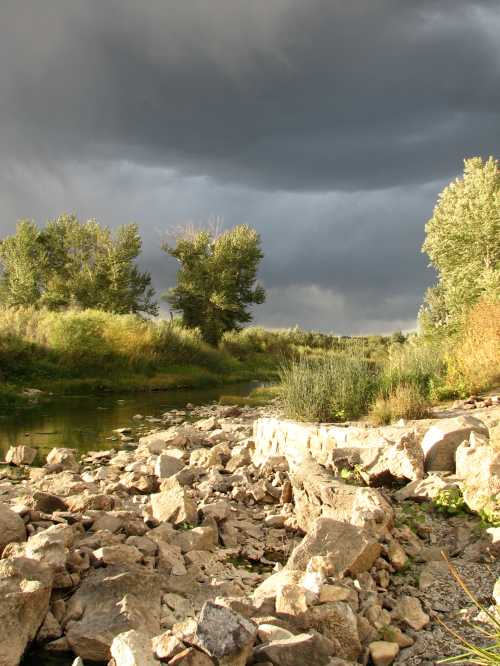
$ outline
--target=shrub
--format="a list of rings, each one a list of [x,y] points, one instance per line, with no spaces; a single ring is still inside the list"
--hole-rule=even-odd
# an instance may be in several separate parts
[[[377,386],[377,373],[374,364],[361,357],[342,356],[331,354],[316,358],[300,357],[284,363],[280,369],[281,389],[281,401],[287,417],[303,420],[319,421],[342,420],[357,418],[366,412]]]
[[[442,344],[438,342],[427,342],[417,336],[413,336],[409,341],[403,344],[394,344],[389,349],[388,357],[385,363],[382,378],[382,389],[386,398],[400,385],[415,387],[422,397],[429,397],[433,388],[440,383],[445,369],[445,364]]]
[[[400,384],[393,389],[388,396],[380,395],[370,409],[370,415],[373,422],[378,425],[388,424],[402,418],[410,420],[424,418],[429,415],[429,404],[427,399],[423,397],[418,387],[411,384]]]
[[[448,382],[463,394],[474,393],[497,385],[500,381],[500,302],[482,301],[473,307],[468,315],[462,332],[452,349],[448,359]]]

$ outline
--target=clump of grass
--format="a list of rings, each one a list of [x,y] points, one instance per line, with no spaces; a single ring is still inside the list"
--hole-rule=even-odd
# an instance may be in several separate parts
[[[291,418],[313,421],[341,421],[357,418],[366,412],[377,386],[377,371],[375,365],[363,358],[330,354],[318,358],[300,357],[284,363],[280,369],[281,389],[280,399],[286,415]]]
[[[391,423],[402,418],[408,420],[425,418],[429,416],[429,402],[421,393],[419,389],[416,385],[408,384],[399,384],[387,396],[381,395],[376,399],[370,409],[370,416],[372,421],[377,425],[383,425]]]

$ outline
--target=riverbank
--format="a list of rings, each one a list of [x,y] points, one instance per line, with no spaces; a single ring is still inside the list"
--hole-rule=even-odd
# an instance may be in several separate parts
[[[87,452],[80,457],[73,449],[52,449],[42,468],[21,467],[27,479],[0,480],[0,617],[9,640],[0,642],[0,661],[7,666],[17,666],[28,648],[26,663],[49,664],[55,654],[71,665],[77,654],[85,664],[111,662],[118,666],[133,663],[203,664],[207,666],[266,662],[278,665],[353,663],[424,665],[463,651],[456,638],[443,629],[442,622],[472,642],[485,639],[475,626],[477,611],[450,574],[442,550],[478,598],[487,606],[500,571],[496,528],[488,529],[476,514],[488,499],[482,490],[498,490],[498,477],[486,472],[496,466],[499,406],[475,408],[474,417],[451,411],[443,418],[379,428],[358,425],[325,428],[282,420],[276,409],[210,406],[169,410],[122,422],[113,450]],[[33,453],[25,446],[13,452],[18,464],[27,463]]]

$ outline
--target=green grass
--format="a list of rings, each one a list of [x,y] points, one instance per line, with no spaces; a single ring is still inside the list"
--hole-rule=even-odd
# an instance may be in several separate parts
[[[378,371],[375,364],[362,357],[333,354],[328,354],[318,358],[301,357],[284,363],[280,370],[280,400],[286,415],[291,418],[309,421],[343,421],[357,418],[365,413],[378,386]]]
[[[278,386],[274,385],[273,386],[259,387],[255,389],[247,396],[224,395],[220,397],[219,402],[222,405],[226,405],[249,406],[253,407],[266,406],[277,398],[279,398],[280,390]]]

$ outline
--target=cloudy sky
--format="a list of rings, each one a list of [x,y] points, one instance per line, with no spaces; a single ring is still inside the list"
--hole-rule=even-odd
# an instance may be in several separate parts
[[[260,230],[265,254],[260,276],[269,293],[267,303],[256,310],[255,321],[272,326],[298,325],[341,333],[378,332],[412,328],[424,291],[434,278],[420,249],[426,222],[441,188],[461,171],[463,156],[500,154],[500,2],[494,0],[105,0],[0,0],[0,234],[10,233],[19,217],[43,221],[62,212],[74,212],[82,218],[94,217],[111,226],[136,220],[144,239],[143,265],[151,271],[159,292],[174,283],[176,265],[158,249],[165,228],[222,217],[226,226],[245,222]]]

